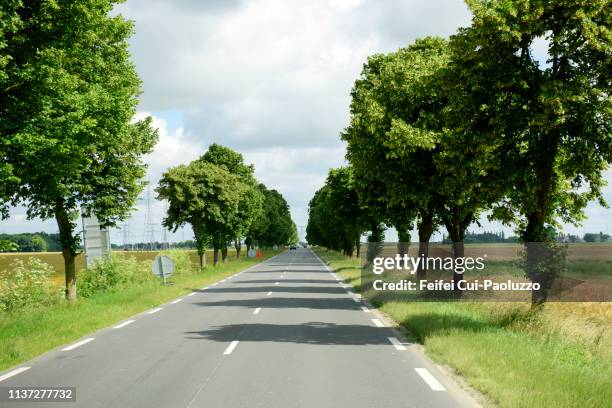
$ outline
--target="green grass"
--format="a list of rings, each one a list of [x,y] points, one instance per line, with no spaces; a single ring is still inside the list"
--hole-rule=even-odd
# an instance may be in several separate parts
[[[175,276],[171,279],[175,284],[171,286],[162,286],[157,281],[132,287],[124,288],[98,293],[86,299],[81,298],[74,304],[61,303],[54,305],[4,314],[0,313],[0,370],[19,364],[58,346],[68,343],[82,336],[115,323],[128,317],[163,303],[208,284],[222,279],[261,261],[259,260],[243,258],[239,260],[231,258],[229,262],[215,267],[208,267],[204,271]],[[276,254],[269,250],[268,257]]]
[[[539,312],[532,312],[528,304],[522,303],[415,302],[392,300],[384,300],[373,305],[406,329],[413,339],[423,345],[426,353],[435,361],[447,365],[466,379],[469,384],[481,392],[494,404],[503,407],[611,407],[612,395],[612,303],[549,303]],[[359,260],[346,258],[338,253],[317,248],[316,252],[361,293]]]

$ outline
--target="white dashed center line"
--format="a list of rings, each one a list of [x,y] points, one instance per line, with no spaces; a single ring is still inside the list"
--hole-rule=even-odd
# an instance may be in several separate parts
[[[231,354],[238,344],[240,342],[236,340],[237,341],[232,341],[225,351],[224,350],[224,355],[228,355]]]
[[[272,293],[272,291],[269,291],[267,294],[267,296],[270,296]]]
[[[258,308],[256,308],[253,313],[254,314],[259,314],[259,313],[261,309],[260,307]]]

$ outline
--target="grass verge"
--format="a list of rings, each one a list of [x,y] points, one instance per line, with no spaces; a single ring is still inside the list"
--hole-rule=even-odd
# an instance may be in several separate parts
[[[176,276],[172,278],[173,286],[163,286],[156,281],[135,286],[115,289],[95,294],[88,298],[81,298],[74,304],[61,303],[49,306],[23,310],[13,313],[0,313],[0,370],[19,364],[56,347],[70,342],[92,332],[111,325],[123,319],[168,301],[203,286],[217,281],[260,262],[260,259],[242,258],[238,260],[234,258],[216,267],[209,266],[204,271]],[[265,254],[270,257],[279,252],[270,252]]]
[[[451,368],[472,386],[487,396],[493,404],[504,407],[606,407],[612,400],[612,303],[549,303],[541,312],[532,312],[526,303],[466,303],[390,301],[381,303],[373,299],[372,303],[384,313],[407,330],[415,340],[423,345],[426,353],[435,361]],[[360,280],[359,260],[346,258],[337,252],[316,248],[317,254],[360,292]]]

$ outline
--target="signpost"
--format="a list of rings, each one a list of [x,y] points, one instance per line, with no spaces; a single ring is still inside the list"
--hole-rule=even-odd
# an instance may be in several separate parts
[[[174,263],[168,256],[158,255],[153,262],[152,268],[153,274],[163,279],[163,283],[164,285],[168,284],[166,279],[171,276],[174,271]]]
[[[86,260],[86,266],[91,267],[95,260],[106,256],[110,253],[111,249],[109,233],[108,229],[102,228],[96,216],[92,214],[88,217],[83,217],[83,229],[84,245]]]

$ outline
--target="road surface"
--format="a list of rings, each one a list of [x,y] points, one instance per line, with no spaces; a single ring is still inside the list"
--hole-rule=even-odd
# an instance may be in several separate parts
[[[265,408],[322,407],[444,407],[475,406],[473,400],[385,323],[384,319],[364,303],[308,249],[286,252],[208,288],[196,288],[188,295],[135,316],[0,374],[0,387],[76,387],[76,402],[50,403],[0,402],[0,406],[103,407],[169,407],[260,407]]]

